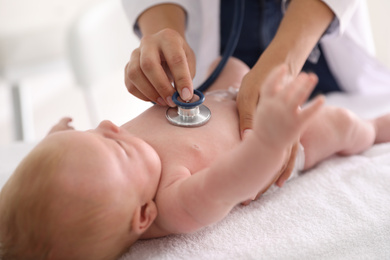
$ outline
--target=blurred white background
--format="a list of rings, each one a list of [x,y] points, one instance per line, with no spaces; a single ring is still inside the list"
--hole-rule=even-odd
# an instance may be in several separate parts
[[[123,81],[123,70],[132,50],[138,46],[138,41],[132,32],[120,7],[120,0],[14,0],[0,0],[0,145],[12,142],[18,137],[33,142],[42,139],[53,124],[65,115],[74,118],[73,126],[81,130],[96,126],[96,122],[107,118],[119,125],[140,113],[150,105],[134,98],[126,91]],[[367,0],[378,59],[390,69],[390,18],[388,14],[390,7],[390,1],[382,0]],[[16,97],[20,97],[23,105],[21,110],[26,117],[24,123],[26,132],[14,134],[14,124],[18,121],[13,112],[12,105]],[[98,113],[91,118],[87,104],[94,105],[87,100],[96,101]],[[74,71],[71,66],[71,61],[76,61],[79,66]],[[88,11],[87,20],[80,20],[80,15]],[[100,51],[102,55],[91,55],[96,50]],[[111,50],[120,53],[120,56],[105,50]],[[107,35],[102,36],[100,31],[107,31]],[[99,75],[98,80],[94,80],[94,75]]]

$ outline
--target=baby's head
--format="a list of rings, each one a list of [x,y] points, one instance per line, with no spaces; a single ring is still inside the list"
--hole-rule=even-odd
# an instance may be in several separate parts
[[[158,186],[161,169],[160,159],[152,147],[142,140],[131,135],[109,122],[104,120],[95,130],[85,132],[65,131],[52,134],[39,143],[21,163],[3,188],[0,195],[0,238],[2,259],[115,259],[144,233],[153,222],[157,214],[157,210],[153,200]]]

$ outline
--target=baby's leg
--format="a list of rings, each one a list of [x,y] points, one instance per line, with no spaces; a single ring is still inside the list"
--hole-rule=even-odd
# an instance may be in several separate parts
[[[210,87],[207,92],[218,90],[228,90],[230,86],[239,89],[243,78],[250,70],[248,66],[243,62],[237,58],[231,57],[227,62],[225,66],[218,77]],[[211,74],[218,64],[222,58],[218,58],[217,60],[212,63],[209,69],[209,74]]]
[[[376,136],[375,143],[381,143],[390,142],[390,114],[387,114],[380,117],[373,119],[372,122],[374,125],[376,129]]]
[[[324,107],[317,117],[313,119],[309,126],[302,135],[300,140],[305,150],[305,164],[304,169],[310,168],[324,159],[334,154],[345,155],[357,154],[369,148],[375,143],[390,142],[390,114],[371,120],[363,120],[359,118],[354,114],[346,109],[333,107]]]

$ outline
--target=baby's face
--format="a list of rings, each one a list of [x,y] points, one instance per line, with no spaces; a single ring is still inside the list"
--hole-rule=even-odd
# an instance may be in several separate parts
[[[31,214],[37,223],[41,224],[45,232],[39,231],[43,244],[48,243],[52,248],[52,254],[61,256],[63,252],[80,256],[89,256],[89,258],[81,257],[77,259],[97,259],[90,253],[99,254],[112,252],[116,254],[128,247],[134,236],[131,231],[133,217],[142,206],[154,199],[159,183],[161,171],[161,163],[159,157],[153,148],[142,140],[132,135],[108,121],[104,121],[96,129],[84,132],[70,130],[50,134],[36,147],[31,156],[39,163],[25,162],[31,164],[29,169],[28,165],[22,166],[32,171],[20,170],[6,187],[9,193],[16,189],[31,190],[23,193],[22,199],[30,200],[27,194],[33,195],[32,201],[28,201],[26,205],[33,205],[37,199],[41,206],[38,213]],[[69,256],[69,260],[77,258]]]
[[[74,131],[69,131],[59,132],[47,137],[56,141],[63,145],[69,146],[71,152],[67,152],[64,159],[64,163],[60,171],[64,177],[64,182],[68,183],[70,189],[81,194],[99,197],[101,193],[106,198],[110,196],[119,200],[134,200],[135,203],[144,203],[154,198],[159,182],[161,170],[161,163],[159,157],[153,148],[143,140],[132,135],[108,121],[104,121],[95,129],[84,132]]]

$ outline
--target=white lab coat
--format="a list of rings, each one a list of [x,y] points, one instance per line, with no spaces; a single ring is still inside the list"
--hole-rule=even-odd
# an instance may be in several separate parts
[[[366,0],[321,0],[332,9],[335,14],[335,18],[328,30],[327,34],[321,39],[321,45],[330,69],[341,87],[345,92],[364,94],[372,94],[384,92],[390,92],[390,72],[374,58],[375,52],[368,15]],[[220,0],[172,0],[168,1],[158,0],[122,0],[125,11],[136,34],[140,35],[136,22],[139,15],[144,11],[154,5],[162,3],[174,3],[181,6],[187,12],[187,30],[186,34],[187,40],[194,51],[197,59],[197,73],[193,84],[198,87],[205,78],[208,66],[219,54],[219,24]]]

